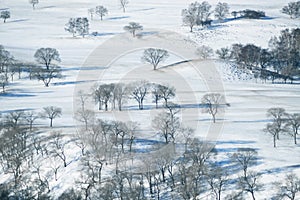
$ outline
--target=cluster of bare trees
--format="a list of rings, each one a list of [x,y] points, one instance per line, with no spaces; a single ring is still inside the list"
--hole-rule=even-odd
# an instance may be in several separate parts
[[[229,13],[229,7],[227,3],[223,3],[219,2],[216,6],[214,11],[210,11],[212,6],[206,1],[204,1],[200,3],[196,1],[196,2],[190,4],[188,8],[182,10],[182,16],[183,24],[190,27],[190,31],[191,33],[193,31],[193,27],[197,25],[197,26],[201,25],[204,26],[211,25],[212,21],[213,20],[209,17],[214,13],[215,14],[215,18],[219,20],[224,20]]]
[[[276,108],[272,108],[268,109],[267,114],[267,116],[272,119],[271,120],[272,122],[267,124],[265,129],[263,130],[266,132],[272,135],[273,141],[273,146],[276,147],[276,141],[280,139],[280,135],[283,133],[292,136],[295,145],[296,143],[297,145],[297,138],[299,133],[298,133],[300,126],[300,113],[293,113],[291,114],[286,112],[284,108],[278,108],[280,107]]]
[[[95,100],[98,104],[99,111],[104,108],[106,112],[110,106],[112,110],[117,108],[120,112],[123,108],[122,106],[130,99],[134,100],[138,103],[138,107],[141,111],[144,107],[144,102],[147,96],[151,95],[152,93],[153,103],[154,101],[157,109],[159,100],[163,100],[165,104],[168,104],[168,100],[175,97],[175,88],[171,86],[161,84],[153,83],[143,80],[127,84],[123,83],[117,83],[103,84],[97,85],[92,88],[92,93]]]
[[[105,122],[100,120],[95,123],[98,128],[92,128],[84,135],[80,133],[81,137],[77,140],[85,144],[85,149],[82,158],[82,164],[83,168],[81,178],[77,180],[76,186],[64,194],[81,197],[77,199],[145,199],[152,198],[161,199],[166,198],[187,199],[195,199],[207,196],[213,197],[217,200],[226,199],[244,199],[250,197],[254,200],[259,196],[258,192],[262,191],[264,187],[260,179],[263,174],[251,169],[256,166],[259,159],[256,150],[248,148],[241,148],[237,152],[229,154],[230,164],[223,166],[215,159],[217,152],[214,148],[213,144],[194,138],[191,133],[180,136],[186,138],[176,142],[172,141],[164,143],[154,143],[146,156],[133,150],[131,141],[129,137],[122,139],[124,132],[136,134],[137,128],[133,129],[125,123],[115,122]],[[300,192],[299,183],[299,178],[294,175],[288,174],[284,182],[280,183],[274,181],[274,185],[278,190],[273,197],[287,197],[291,199],[296,199],[296,195]],[[105,176],[102,172],[104,168],[109,171],[109,176]],[[177,148],[181,145],[185,145],[184,149]],[[127,147],[122,146],[124,140]]]
[[[236,19],[237,18],[242,18],[255,19],[259,19],[265,17],[266,17],[265,12],[263,11],[257,10],[253,10],[247,9],[245,10],[238,11],[234,11],[230,14]]]
[[[258,192],[262,190],[263,186],[260,182],[261,173],[251,170],[257,163],[258,159],[257,152],[253,149],[240,149],[228,157],[232,162],[225,166],[221,165],[216,157],[217,151],[212,144],[198,139],[193,136],[193,130],[189,128],[183,128],[177,117],[178,109],[175,105],[169,103],[164,112],[154,119],[153,123],[165,139],[164,143],[156,142],[147,150],[147,154],[140,152],[141,146],[135,145],[139,129],[136,123],[132,122],[93,120],[87,128],[79,129],[72,139],[60,132],[54,132],[50,134],[44,134],[33,124],[39,115],[30,111],[17,111],[1,115],[0,144],[1,171],[11,175],[12,181],[0,186],[0,190],[2,199],[18,198],[27,199],[51,199],[51,181],[60,179],[62,169],[68,167],[72,159],[66,151],[72,143],[81,149],[81,162],[80,175],[71,189],[64,192],[60,198],[83,199],[139,199],[158,198],[195,199],[206,195],[211,196],[218,200],[225,199],[242,199],[250,195],[254,200]],[[275,195],[280,198],[287,197],[291,199],[296,199],[299,192],[299,179],[296,175],[288,174],[283,182],[274,184],[278,190]],[[81,108],[85,109],[83,103]],[[47,113],[45,108],[43,113]]]
[[[270,49],[265,49],[260,47],[253,44],[241,45],[243,44],[233,44],[231,48],[222,48],[216,52],[221,59],[227,60],[231,60],[235,62],[242,68],[252,70],[256,78],[259,78],[265,81],[270,78],[273,82],[277,79],[282,79],[286,83],[287,79],[293,82],[295,76],[299,75],[300,70],[299,53],[300,45],[299,41],[300,33],[300,28],[290,30],[286,29],[281,32],[280,36],[271,38],[269,42]]]
[[[281,11],[283,11],[281,12],[290,16],[290,18],[296,18],[300,17],[300,1],[295,1],[297,2],[289,2],[288,5],[284,6]]]
[[[89,34],[89,22],[87,18],[85,17],[80,17],[76,18],[70,18],[68,22],[65,26],[65,31],[66,31],[72,34],[74,38],[77,35],[79,35],[83,37],[85,37],[85,35]]]
[[[56,49],[52,48],[41,48],[37,49],[34,55],[35,61],[36,59],[37,64],[25,63],[19,61],[14,58],[14,56],[1,45],[0,46],[0,87],[2,88],[2,92],[5,92],[5,88],[9,83],[14,81],[14,77],[17,73],[20,80],[21,78],[21,74],[24,72],[28,73],[30,79],[36,79],[43,82],[46,87],[48,87],[50,83],[53,79],[59,79],[63,77],[61,67],[56,65],[61,61],[59,53]]]
[[[0,125],[0,149],[1,173],[9,174],[10,178],[5,183],[5,187],[0,186],[1,199],[50,199],[51,186],[50,184],[51,180],[58,180],[58,173],[60,169],[68,166],[66,150],[69,143],[65,138],[65,136],[59,132],[54,132],[49,135],[47,134],[43,134],[35,124],[36,119],[45,117],[48,118],[52,121],[54,118],[59,116],[60,110],[50,109],[54,107],[45,107],[41,113],[39,113],[32,111],[15,111],[4,114],[1,115]]]

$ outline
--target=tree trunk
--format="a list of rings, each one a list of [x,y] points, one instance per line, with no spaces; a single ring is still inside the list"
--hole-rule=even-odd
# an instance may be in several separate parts
[[[273,138],[273,145],[275,149],[276,147],[276,135],[274,135]]]
[[[253,191],[251,192],[252,198],[254,200],[255,200],[254,192]]]
[[[53,118],[50,118],[50,127],[52,127],[53,123]]]

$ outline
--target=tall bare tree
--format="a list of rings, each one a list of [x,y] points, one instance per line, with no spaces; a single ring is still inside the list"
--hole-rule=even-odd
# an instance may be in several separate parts
[[[138,102],[138,106],[141,111],[143,108],[143,103],[146,96],[148,92],[149,88],[149,82],[143,80],[141,81],[137,81],[131,84],[131,97],[137,101]]]
[[[213,122],[215,123],[216,121],[216,114],[221,111],[222,111],[222,106],[225,106],[225,99],[223,95],[219,93],[209,93],[205,95],[204,95],[201,101],[204,107],[203,110],[203,112],[211,114],[213,118]]]
[[[119,0],[121,8],[122,8],[124,13],[126,12],[126,8],[129,3],[129,1],[127,0]]]
[[[134,37],[136,36],[136,32],[140,30],[143,30],[143,26],[138,23],[134,22],[129,22],[129,25],[125,26],[124,25],[124,30],[132,34],[133,38]]]
[[[263,185],[259,183],[259,179],[261,175],[253,171],[250,171],[248,168],[257,163],[257,152],[253,149],[240,149],[238,152],[232,155],[233,161],[239,165],[239,166],[242,170],[242,175],[239,176],[238,179],[237,185],[239,189],[243,192],[250,193],[252,197],[253,200],[255,200],[256,199],[255,194],[257,191],[261,190],[262,186]],[[244,193],[240,193],[241,195]]]
[[[41,81],[43,82],[45,87],[49,87],[50,82],[54,79],[59,79],[63,78],[62,71],[62,69],[60,67],[56,66],[50,66],[49,69],[45,69],[41,67],[38,67],[34,68],[32,75],[32,77],[38,79],[36,80]]]
[[[224,20],[229,13],[229,5],[227,3],[223,3],[219,2],[216,6],[214,11],[215,13],[215,17],[220,20]]]
[[[0,12],[0,18],[2,18],[4,22],[5,24],[6,22],[6,20],[11,17],[10,11],[8,10],[4,10]]]
[[[287,174],[285,178],[283,183],[281,182],[276,182],[275,185],[278,189],[277,193],[276,198],[280,199],[284,199],[287,198],[291,200],[296,200],[297,198],[297,194],[300,193],[300,179],[296,174],[292,173],[288,174]]]
[[[46,118],[50,119],[50,127],[54,126],[53,125],[53,119],[61,117],[62,113],[62,109],[58,107],[52,106],[47,106],[49,107],[44,107],[43,110],[40,115],[42,118]]]
[[[220,200],[222,199],[221,197],[222,193],[225,189],[225,187],[228,181],[228,175],[226,171],[221,167],[212,166],[208,171],[206,175],[207,177],[207,181],[212,192],[215,197],[216,200]]]
[[[297,144],[297,137],[299,133],[298,133],[300,126],[300,113],[296,113],[292,114],[287,114],[287,119],[285,125],[285,129],[284,127],[285,131],[287,131],[294,139],[294,144]]]
[[[187,8],[189,9],[183,9],[182,12],[182,17],[183,25],[191,27],[190,28],[190,32],[193,32],[193,28],[196,24],[197,26],[197,16],[195,12],[195,9],[192,7]]]
[[[159,63],[165,61],[169,56],[169,54],[167,50],[161,49],[151,48],[149,48],[145,50],[141,59],[142,61],[150,64],[153,65],[153,69],[156,70]]]
[[[35,9],[35,5],[39,3],[39,0],[29,0],[29,3],[32,4],[33,10]]]
[[[38,63],[45,65],[45,66],[48,71],[53,61],[60,62],[61,62],[60,56],[58,51],[56,49],[52,48],[40,48],[35,52],[34,57]]]
[[[102,22],[104,16],[108,13],[107,7],[106,9],[104,6],[97,6],[95,10],[95,13],[100,16]]]
[[[287,115],[285,110],[284,108],[274,107],[276,108],[271,108],[267,110],[267,114],[266,115],[272,119],[273,125],[278,131],[276,136],[278,140],[279,138],[279,134],[283,129],[283,124],[285,120],[286,115]]]
[[[122,109],[122,107],[126,100],[128,96],[130,91],[128,90],[130,90],[126,84],[122,83],[118,83],[114,84],[114,86],[113,95],[116,101],[117,101],[118,109],[120,112]]]

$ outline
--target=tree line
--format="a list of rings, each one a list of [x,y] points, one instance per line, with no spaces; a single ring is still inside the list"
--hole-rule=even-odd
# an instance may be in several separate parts
[[[0,44],[0,87],[2,87],[2,91],[4,94],[6,86],[10,84],[9,83],[14,81],[14,77],[17,73],[20,80],[22,77],[22,73],[26,73],[29,75],[29,79],[35,79],[39,81],[42,81],[45,87],[49,87],[49,85],[53,79],[61,79],[63,76],[61,67],[57,65],[61,61],[59,53],[56,49],[52,48],[41,48],[37,49],[34,55],[34,60],[35,58],[36,63],[32,64],[33,63],[26,63],[18,60],[14,58],[15,57]]]
[[[226,60],[233,61],[241,68],[252,71],[255,77],[265,81],[269,79],[273,82],[277,79],[282,79],[285,83],[289,80],[293,82],[295,78],[299,75],[300,63],[300,28],[290,30],[288,29],[283,30],[278,37],[275,36],[270,39],[269,44],[269,49],[262,48],[253,44],[248,44],[244,45],[240,44],[233,44],[231,48],[222,48],[216,51],[216,52],[220,59]]]
[[[179,120],[178,116],[179,108],[170,104],[153,119],[152,125],[162,137],[161,142],[157,141],[152,143],[146,154],[141,152],[141,147],[139,143],[139,126],[134,122],[128,122],[101,120],[90,116],[89,126],[78,129],[76,133],[70,135],[64,134],[59,130],[46,135],[33,121],[39,116],[51,119],[54,113],[62,114],[60,109],[51,109],[51,106],[44,108],[41,114],[30,111],[14,111],[1,116],[0,143],[0,155],[2,172],[8,174],[13,178],[0,186],[0,193],[1,199],[53,199],[52,195],[53,187],[52,183],[62,178],[62,170],[69,167],[75,158],[66,150],[70,148],[78,148],[80,155],[80,174],[73,185],[61,195],[58,199],[144,199],[153,198],[160,199],[164,198],[193,199],[209,195],[217,200],[224,199],[243,199],[249,197],[255,200],[264,186],[261,182],[262,172],[253,170],[260,158],[255,149],[247,148],[240,148],[235,152],[228,154],[229,164],[221,165],[218,156],[218,149],[214,149],[214,144],[206,141],[202,141],[195,137],[193,129],[184,126]],[[276,198],[288,197],[290,199],[296,199],[300,190],[299,186],[300,180],[295,174],[288,173],[283,181],[272,183],[276,189],[272,195]],[[281,117],[284,111],[277,109],[269,109],[270,116],[278,116],[273,123]],[[81,109],[86,109],[83,102]],[[167,195],[164,191],[169,191]]]

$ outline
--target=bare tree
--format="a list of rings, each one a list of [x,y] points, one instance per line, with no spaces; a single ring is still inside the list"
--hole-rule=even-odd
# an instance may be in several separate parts
[[[4,73],[6,76],[7,78],[8,69],[9,71],[9,66],[13,64],[14,60],[14,58],[9,51],[5,50],[5,49],[1,44],[0,47],[0,73]]]
[[[124,30],[132,34],[134,38],[136,36],[136,32],[140,30],[143,30],[143,26],[138,23],[134,22],[129,22],[129,25],[125,26],[124,25]]]
[[[212,168],[208,170],[208,171],[206,175],[207,177],[207,181],[210,187],[211,191],[215,197],[216,200],[220,200],[222,199],[221,196],[222,192],[225,190],[224,188],[228,181],[227,173],[224,168],[212,166]]]
[[[297,137],[300,126],[300,113],[296,113],[292,114],[287,114],[287,119],[284,130],[287,131],[292,137],[293,135],[294,141],[294,143],[297,144]]]
[[[126,12],[126,8],[129,3],[129,1],[127,0],[119,0],[121,8],[122,8],[124,13]]]
[[[225,105],[225,99],[223,95],[219,93],[211,93],[204,95],[201,101],[204,107],[203,110],[206,114],[207,113],[211,114],[213,118],[213,121],[215,124],[216,120],[216,114],[221,111],[222,107],[222,104]]]
[[[179,127],[179,121],[178,117],[173,117],[173,121],[170,113],[164,112],[162,113],[161,113],[154,118],[152,122],[152,126],[159,132],[164,139],[166,144],[170,143],[175,141],[175,134],[177,130]]]
[[[190,27],[190,32],[193,32],[193,28],[196,24],[197,26],[197,16],[195,12],[195,9],[192,7],[187,8],[189,9],[183,9],[182,12],[182,18],[183,24]]]
[[[28,161],[31,155],[28,146],[28,134],[27,130],[22,128],[19,126],[12,129],[5,129],[0,136],[0,164],[2,168],[3,172],[13,175],[14,181],[14,187],[16,188],[20,187],[20,182],[26,171],[30,165],[31,162]]]
[[[42,112],[41,115],[42,118],[46,118],[50,119],[50,127],[52,127],[53,123],[53,119],[60,117],[61,117],[62,113],[62,109],[58,107],[52,106],[48,106],[50,107],[44,107]]]
[[[180,127],[180,124],[179,119],[176,115],[176,113],[168,112],[163,112],[159,114],[153,119],[152,124],[153,128],[155,128],[164,139],[166,144],[170,143],[171,142],[175,142],[175,140],[176,134],[177,134]]]
[[[35,9],[35,5],[39,3],[39,0],[29,0],[29,3],[32,4],[33,10]]]
[[[161,98],[159,91],[160,84],[152,83],[151,86],[152,92],[151,90],[153,100],[156,106],[156,110],[158,107],[158,102]]]
[[[209,162],[209,158],[211,157],[211,151],[213,150],[213,146],[207,142],[201,141],[198,139],[194,139],[191,143],[188,148],[188,152],[184,155],[187,160],[184,161],[190,163],[190,165],[188,168],[188,175],[187,180],[188,188],[184,189],[185,191],[190,193],[191,195],[190,199],[192,196],[194,200],[200,193],[204,191],[204,187],[201,187],[203,183]]]
[[[274,123],[269,123],[267,124],[265,129],[263,129],[263,131],[272,135],[273,139],[273,144],[274,148],[276,147],[276,143],[277,137],[279,134],[279,133],[283,131],[283,130],[285,130],[280,127],[278,127],[278,124],[277,124],[273,122]]]
[[[63,78],[62,71],[63,70],[59,67],[55,66],[50,66],[49,69],[45,69],[41,67],[37,67],[33,70],[33,74],[32,77],[37,79],[38,80],[43,82],[45,87],[49,87],[50,82],[54,79],[59,79]]]
[[[78,17],[80,18],[76,18],[76,33],[77,33],[84,38],[85,36],[85,35],[89,34],[89,23],[88,18],[84,17]]]
[[[60,62],[61,62],[60,56],[58,51],[56,49],[52,48],[40,48],[35,52],[34,57],[38,63],[45,65],[45,66],[48,71],[53,61]]]
[[[15,129],[21,126],[22,124],[23,126],[24,115],[25,115],[24,111],[20,110],[15,110],[17,111],[10,112],[5,115],[5,126],[8,127]]]
[[[212,57],[213,55],[213,50],[212,48],[208,46],[203,45],[199,47],[198,46],[196,53],[201,59],[207,59]]]
[[[298,2],[289,2],[288,5],[283,7],[281,11],[281,12],[290,16],[290,18],[296,18],[300,17],[300,1],[296,1]]]
[[[95,88],[92,88],[95,100],[99,103],[99,110],[101,110],[102,106],[103,104],[105,108],[105,111],[108,111],[108,104],[111,100],[113,95],[113,91],[114,85],[112,84],[100,84],[99,86],[95,86]]]
[[[243,171],[243,176],[246,177],[248,172],[248,168],[253,165],[257,163],[257,151],[253,149],[245,148],[247,149],[242,148],[238,150],[238,152],[233,154],[232,157],[233,161],[239,165]]]
[[[241,168],[243,172],[242,175],[240,175],[238,179],[238,183],[237,183],[239,188],[242,192],[246,192],[251,194],[253,200],[255,200],[255,192],[259,191],[262,187],[262,186],[258,181],[260,174],[248,170],[250,166],[256,164],[257,160],[257,153],[255,150],[251,149],[240,149],[238,152],[232,155],[233,161],[237,163]]]
[[[0,16],[0,18],[2,18],[4,22],[5,24],[6,22],[6,20],[11,17],[10,12],[11,11],[5,10],[3,11],[1,11]]]
[[[29,111],[25,112],[24,118],[25,120],[29,125],[30,132],[32,129],[32,127],[35,120],[39,118],[37,117],[39,117],[37,113],[33,111]]]
[[[224,20],[229,13],[229,5],[227,3],[223,3],[219,2],[216,6],[214,11],[215,13],[215,17],[220,20]]]
[[[253,200],[255,200],[256,199],[255,194],[257,191],[261,190],[262,186],[263,185],[259,183],[259,179],[261,175],[255,172],[251,171],[250,170],[247,174],[247,176],[240,176],[238,180],[238,187],[244,192],[250,193],[252,197]]]
[[[128,136],[129,132],[128,128],[126,124],[126,123],[119,121],[114,121],[110,123],[111,125],[111,130],[114,136],[114,139],[113,139],[116,146],[118,146],[118,144],[121,144],[121,150],[124,154],[124,151],[125,137]],[[122,139],[120,140],[119,141],[119,136]]]
[[[95,8],[91,8],[87,10],[89,11],[88,12],[90,16],[91,20],[93,20],[93,17],[95,13]]]
[[[63,162],[63,166],[66,167],[67,167],[67,159],[65,151],[66,142],[63,139],[63,135],[61,133],[57,132],[53,133],[50,139],[52,140],[50,142],[52,146],[51,150],[52,149],[51,153],[56,157],[57,157]]]
[[[114,84],[114,86],[113,95],[117,102],[119,112],[120,111],[122,110],[122,106],[126,100],[126,96],[127,97],[129,93],[129,89],[127,85],[122,83],[116,83],[118,84]]]
[[[131,84],[131,94],[132,98],[136,100],[138,102],[138,106],[141,111],[143,108],[143,103],[146,95],[147,95],[149,88],[149,83],[147,81],[143,80],[142,81],[138,81]]]
[[[84,109],[79,109],[75,114],[75,119],[79,121],[80,122],[84,123],[85,129],[86,131],[88,128],[88,126],[92,124],[95,119],[95,115],[94,111],[88,109],[82,110]]]
[[[62,166],[61,165],[60,158],[59,158],[56,156],[52,156],[48,157],[49,166],[51,169],[53,173],[55,181],[58,181],[58,174],[59,170]]]
[[[5,93],[5,88],[9,83],[7,76],[3,73],[0,73],[0,87],[2,87],[2,92]]]
[[[161,98],[164,99],[165,103],[165,106],[168,106],[168,101],[170,98],[174,98],[175,97],[175,93],[176,89],[175,88],[171,86],[159,85],[158,88],[158,93]]]
[[[180,135],[180,141],[183,141],[184,143],[185,148],[184,152],[187,152],[188,148],[189,145],[191,144],[193,137],[192,137],[194,133],[194,129],[193,129],[189,127],[185,127],[181,126],[179,131]]]
[[[102,22],[104,16],[108,13],[107,7],[106,9],[104,6],[97,6],[95,12],[96,14],[100,16]]]
[[[154,70],[156,70],[159,63],[165,61],[169,56],[169,54],[167,50],[161,49],[149,48],[145,50],[141,59],[142,61],[150,64],[153,65]]]
[[[280,182],[276,182],[275,185],[276,186],[278,187],[278,191],[276,197],[276,198],[280,199],[284,199],[287,198],[291,200],[296,200],[297,198],[296,194],[300,193],[300,181],[299,177],[295,174],[293,173],[289,173],[291,174],[287,174],[284,180],[284,183]]]
[[[76,33],[77,33],[77,29],[76,18],[70,18],[67,24],[65,24],[65,31],[66,31],[72,34],[74,38]]]
[[[230,49],[226,47],[219,49],[216,51],[216,53],[219,57],[221,59],[226,60],[230,59]]]
[[[267,115],[266,113],[267,117],[268,117],[272,118],[273,126],[274,128],[275,126],[278,131],[276,136],[278,140],[279,138],[279,134],[283,129],[283,124],[285,120],[286,113],[284,108],[271,108],[267,110]]]

